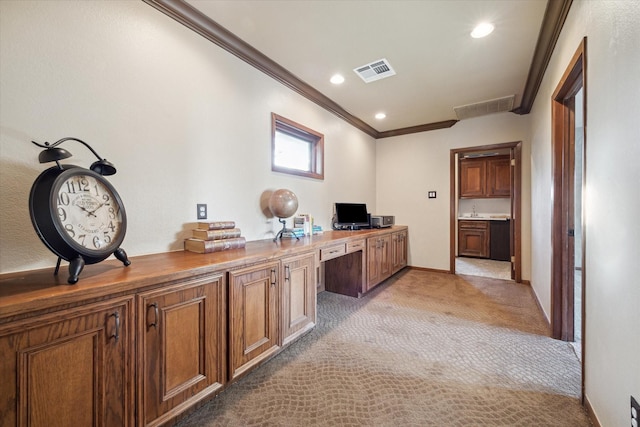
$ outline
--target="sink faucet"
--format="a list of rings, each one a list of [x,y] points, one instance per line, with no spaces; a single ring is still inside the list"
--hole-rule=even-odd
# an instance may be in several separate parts
[[[472,207],[472,211],[473,211],[471,216],[473,217],[477,217],[476,209],[476,205],[474,204]]]

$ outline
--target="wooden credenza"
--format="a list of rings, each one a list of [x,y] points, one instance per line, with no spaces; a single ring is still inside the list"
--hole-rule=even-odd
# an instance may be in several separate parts
[[[153,426],[167,423],[196,404],[221,392],[231,382],[254,369],[316,325],[316,286],[323,281],[321,288],[358,297],[407,264],[407,227],[395,226],[385,229],[354,231],[332,231],[298,240],[248,242],[245,248],[209,254],[174,252],[134,257],[129,268],[114,260],[87,266],[76,286],[66,284],[66,267],[62,267],[58,277],[49,269],[0,275],[0,426]],[[376,241],[385,241],[382,253],[369,254],[369,249]]]

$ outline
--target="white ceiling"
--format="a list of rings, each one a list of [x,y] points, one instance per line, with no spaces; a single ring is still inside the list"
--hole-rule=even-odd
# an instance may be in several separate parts
[[[416,0],[412,1],[356,0],[187,0],[188,3],[357,117],[380,132],[455,119],[454,107],[515,95],[515,108],[520,104],[545,10],[547,0]],[[385,57],[395,70],[397,75],[367,84],[354,73],[352,69]],[[473,39],[469,35],[474,26],[483,21],[493,22],[496,31],[484,39]],[[347,80],[337,87],[328,81],[334,73],[341,73]],[[387,118],[378,121],[373,115],[385,111]]]

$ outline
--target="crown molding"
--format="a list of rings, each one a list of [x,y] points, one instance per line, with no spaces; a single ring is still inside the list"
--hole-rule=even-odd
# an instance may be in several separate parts
[[[359,118],[351,114],[329,98],[241,39],[183,0],[142,0],[146,3],[180,23],[294,91],[320,106],[373,138],[377,139],[447,128],[452,126],[459,120],[447,120],[380,132]],[[548,0],[542,24],[520,106],[512,111],[517,114],[529,114],[556,43],[572,2],[572,0]]]
[[[528,114],[531,110],[545,73],[573,0],[548,0],[532,61],[524,89],[520,106],[511,112],[522,115]]]
[[[410,134],[441,129],[449,128],[456,124],[459,121],[454,119],[453,120],[449,120],[419,125],[392,130],[379,132],[377,137],[378,139],[390,137]]]

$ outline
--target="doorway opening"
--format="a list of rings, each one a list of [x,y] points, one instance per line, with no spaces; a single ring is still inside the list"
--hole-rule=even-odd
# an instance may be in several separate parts
[[[575,343],[576,353],[584,365],[584,309],[586,274],[584,263],[585,256],[584,211],[584,189],[586,181],[585,159],[586,147],[586,37],[578,48],[552,96],[552,157],[553,185],[551,277],[551,322],[552,336],[557,339]]]
[[[521,265],[521,160],[522,142],[511,142],[507,143],[454,149],[450,151],[450,272],[454,274],[470,274],[522,282]],[[463,183],[459,182],[461,172],[471,178]],[[458,253],[470,257],[457,257]]]

